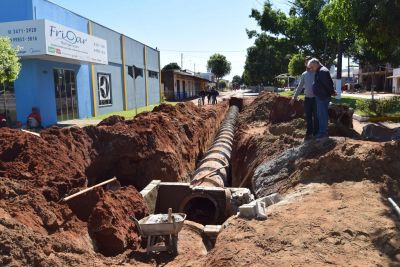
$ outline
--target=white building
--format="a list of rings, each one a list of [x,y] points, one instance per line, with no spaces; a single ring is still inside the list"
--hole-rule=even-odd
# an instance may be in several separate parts
[[[392,92],[395,93],[399,94],[400,92],[400,68],[397,68],[393,69],[393,76],[388,77],[388,79],[393,79],[392,88]]]

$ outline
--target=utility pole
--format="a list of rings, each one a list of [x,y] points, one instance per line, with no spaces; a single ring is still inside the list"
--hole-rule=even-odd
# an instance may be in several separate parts
[[[183,69],[183,53],[181,53],[181,69]]]
[[[342,66],[343,48],[343,44],[340,40],[338,43],[338,52],[337,69],[336,86],[336,90],[337,96],[336,94],[336,99],[340,99],[341,98],[342,88]]]
[[[348,56],[348,78],[350,81],[350,56]]]

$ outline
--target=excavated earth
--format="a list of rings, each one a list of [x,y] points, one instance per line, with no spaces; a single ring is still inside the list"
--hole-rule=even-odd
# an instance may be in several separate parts
[[[0,265],[13,266],[267,266],[400,266],[400,245],[399,220],[386,199],[391,197],[400,204],[400,142],[372,142],[363,140],[352,128],[352,111],[342,106],[331,106],[330,111],[329,139],[304,142],[303,104],[271,93],[264,93],[254,99],[247,99],[240,115],[232,157],[232,185],[249,187],[258,198],[279,191],[284,200],[267,208],[268,219],[263,221],[242,219],[234,216],[227,220],[212,250],[200,235],[201,226],[188,221],[179,235],[179,255],[175,257],[167,254],[146,255],[134,228],[125,215],[134,214],[139,218],[148,212],[138,192],[151,178],[167,181],[184,181],[210,143],[217,127],[226,112],[227,105],[223,104],[211,109],[199,109],[191,105],[162,106],[151,113],[144,114],[131,121],[125,121],[118,117],[112,117],[97,127],[45,130],[41,138],[10,130],[1,130],[0,179]],[[122,187],[118,189],[118,185],[96,190],[67,205],[58,202],[62,197],[113,176],[117,177]]]
[[[140,241],[136,228],[128,216],[133,215],[139,219],[148,214],[148,210],[139,191],[154,179],[165,181],[186,181],[195,167],[196,162],[208,148],[229,105],[224,102],[209,108],[199,108],[192,104],[162,105],[147,113],[143,113],[131,120],[125,120],[120,117],[112,117],[93,127],[60,129],[55,127],[42,131],[41,137],[10,129],[0,129],[0,266],[108,266],[120,261],[128,251],[140,249]],[[67,196],[112,177],[116,177],[119,181],[104,188],[99,188],[65,203],[60,200]]]

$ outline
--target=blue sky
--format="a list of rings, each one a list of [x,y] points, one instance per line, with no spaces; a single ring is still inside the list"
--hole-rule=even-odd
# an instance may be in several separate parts
[[[153,47],[161,49],[161,66],[171,62],[181,63],[181,53],[183,53],[183,67],[186,69],[206,72],[206,63],[211,54],[218,52],[225,55],[232,64],[231,74],[226,77],[230,79],[236,74],[241,75],[246,57],[246,49],[253,44],[253,40],[249,40],[244,29],[258,29],[255,21],[249,17],[252,8],[262,9],[263,0],[155,0],[51,0],[51,1],[77,13]],[[289,5],[287,0],[272,0],[274,6],[286,11]]]

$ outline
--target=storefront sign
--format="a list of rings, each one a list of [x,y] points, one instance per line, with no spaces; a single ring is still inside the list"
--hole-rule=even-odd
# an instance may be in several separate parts
[[[48,55],[85,62],[101,64],[108,64],[107,49],[107,44],[106,40],[93,36],[53,22],[48,20],[33,20],[31,21],[24,21],[5,23],[0,23],[0,36],[6,36],[10,38],[12,43],[15,47],[19,47],[18,55],[22,57],[29,57]]]

